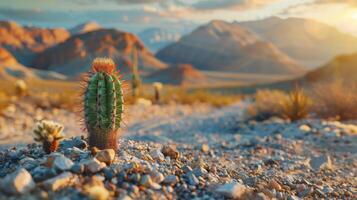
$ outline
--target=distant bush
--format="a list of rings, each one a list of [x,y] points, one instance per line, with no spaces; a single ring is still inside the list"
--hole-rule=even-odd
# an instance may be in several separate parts
[[[310,102],[311,102],[309,98],[304,92],[302,89],[297,87],[289,93],[288,98],[286,98],[283,102],[282,107],[283,113],[283,117],[287,118],[293,121],[299,120],[307,117],[309,113],[309,109],[311,104]]]
[[[247,114],[249,118],[253,118],[257,120],[264,120],[274,116],[285,118],[289,119],[293,121],[307,117],[309,109],[309,99],[302,90],[297,88],[292,91],[288,94],[282,91],[278,90],[268,90],[266,89],[257,91],[254,98],[255,99],[255,103],[247,109]]]
[[[357,83],[344,84],[343,82],[339,81],[328,83],[321,83],[313,85],[312,93],[312,97],[314,100],[313,110],[315,114],[320,117],[325,118],[334,118],[340,120],[344,120],[357,119]]]
[[[264,120],[269,118],[273,116],[277,116],[282,117],[283,109],[283,102],[284,102],[288,99],[288,95],[285,93],[279,90],[273,90],[263,89],[257,91],[254,97],[255,103],[247,109],[247,114],[249,118],[254,118],[258,120]]]

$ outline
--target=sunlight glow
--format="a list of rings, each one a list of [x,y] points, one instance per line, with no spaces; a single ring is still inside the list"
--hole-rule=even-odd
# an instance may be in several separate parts
[[[352,13],[351,17],[353,20],[357,20],[357,12],[353,12],[355,13]]]

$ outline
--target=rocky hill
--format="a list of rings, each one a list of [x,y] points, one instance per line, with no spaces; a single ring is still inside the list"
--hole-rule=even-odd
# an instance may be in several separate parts
[[[11,53],[4,48],[0,48],[0,79],[3,80],[27,79],[59,79],[63,80],[67,78],[65,76],[54,72],[39,70],[28,68],[19,63]]]
[[[72,35],[85,33],[88,32],[100,29],[102,28],[99,24],[93,21],[91,21],[81,24],[78,25],[74,27],[69,30]]]
[[[157,53],[157,57],[165,62],[174,63],[189,63],[202,70],[225,71],[265,74],[298,74],[304,72],[304,68],[282,52],[271,43],[262,40],[253,33],[237,24],[215,20],[208,24],[200,27],[195,30],[190,34],[182,38],[177,42],[161,50]]]
[[[42,69],[55,71],[73,77],[77,76],[81,73],[89,70],[91,65],[92,60],[96,57],[110,57],[117,63],[118,69],[125,73],[130,71],[133,49],[137,48],[139,69],[142,74],[153,72],[165,68],[166,64],[158,60],[154,56],[142,43],[136,36],[130,33],[120,31],[113,29],[102,29],[98,30],[76,35],[73,36],[64,42],[51,48],[47,49],[43,53],[38,54],[31,66]]]
[[[28,65],[32,60],[36,53],[40,52],[47,48],[57,44],[65,40],[70,37],[70,33],[66,30],[61,28],[50,29],[33,27],[23,27],[15,22],[9,21],[0,21],[0,46],[8,50],[21,64]]]
[[[197,85],[206,83],[206,79],[205,75],[193,67],[192,65],[188,64],[179,64],[156,72],[148,76],[149,81],[154,81],[161,82],[165,84],[180,85]]]
[[[305,79],[311,82],[322,81],[330,81],[337,80],[357,83],[357,53],[352,54],[339,56],[334,59],[325,65],[313,71],[306,74]]]
[[[294,18],[290,18],[284,19],[276,17],[273,17],[262,20],[244,22],[240,23],[236,23],[252,31],[265,40],[270,41],[285,53],[305,66],[312,67],[317,67],[324,64],[338,55],[352,53],[357,51],[357,38],[351,35],[343,33],[333,27],[310,19]]]

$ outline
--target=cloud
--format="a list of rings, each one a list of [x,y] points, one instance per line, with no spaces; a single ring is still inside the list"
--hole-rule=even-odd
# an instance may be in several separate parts
[[[315,3],[318,4],[334,3],[341,4],[346,4],[352,6],[357,6],[357,0],[316,0]]]
[[[246,9],[250,9],[257,8],[271,4],[282,0],[273,0],[269,1],[265,0],[223,0],[219,1],[215,0],[203,0],[193,5],[193,8],[201,10],[205,10],[224,9],[231,9],[235,10]]]

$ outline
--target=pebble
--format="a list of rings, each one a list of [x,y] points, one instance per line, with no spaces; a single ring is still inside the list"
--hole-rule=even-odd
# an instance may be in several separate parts
[[[199,184],[199,181],[195,175],[191,172],[187,174],[188,184],[191,185],[195,186]]]
[[[165,156],[171,157],[170,158],[175,160],[179,157],[179,153],[176,149],[175,147],[167,145],[165,145],[162,149],[161,151],[164,155]]]
[[[57,176],[47,180],[42,183],[42,184],[46,189],[51,191],[55,191],[64,187],[70,186],[71,185],[78,181],[78,177],[74,175],[70,172],[63,172],[63,173]]]
[[[101,171],[105,166],[106,168],[106,164],[103,162],[101,162],[94,158],[90,159],[89,159],[84,162],[85,168],[88,172],[93,173],[94,173]]]
[[[74,163],[68,158],[61,154],[59,155],[55,155],[53,163],[53,167],[58,170],[63,171],[65,171],[71,169],[71,167],[72,167]]]
[[[88,187],[86,190],[86,192],[90,198],[90,199],[95,200],[105,200],[109,199],[110,195],[109,191],[104,187],[103,186],[95,185],[96,186]]]
[[[320,156],[312,157],[310,161],[310,165],[313,170],[318,171],[324,169],[332,169],[333,167],[332,161],[328,155],[322,155]]]
[[[247,189],[245,185],[238,183],[229,183],[222,185],[218,187],[215,191],[219,194],[222,195],[227,198],[232,198],[236,199],[237,198],[241,198],[244,193],[245,193]]]
[[[70,171],[76,174],[81,174],[83,173],[85,169],[84,165],[79,163],[75,163],[71,168]]]
[[[194,175],[198,177],[205,175],[208,173],[207,170],[202,167],[198,166],[200,167],[197,167],[194,169],[193,170]]]
[[[98,161],[106,163],[108,165],[109,165],[114,161],[115,157],[115,151],[112,149],[103,149],[105,150],[101,150],[98,152],[97,153],[95,157]]]
[[[208,145],[209,144],[202,144],[201,147],[201,151],[204,153],[208,153],[210,149]]]
[[[164,176],[162,173],[155,171],[154,171],[150,173],[150,175],[153,181],[157,183],[159,183],[163,182],[165,177]]]
[[[282,189],[280,185],[277,181],[273,180],[272,179],[269,183],[270,188],[275,189],[277,191],[283,190]]]
[[[311,130],[311,128],[307,125],[303,124],[305,125],[301,125],[299,128],[301,131],[306,132],[310,132]]]
[[[14,172],[10,174],[7,175],[0,183],[0,190],[1,190],[9,194],[15,195],[24,194],[34,189],[36,185],[32,178],[31,174],[25,169],[23,168],[19,168]]]
[[[170,185],[174,185],[178,183],[179,181],[178,177],[175,175],[169,175],[165,177],[163,181],[164,184]]]
[[[140,185],[147,187],[151,187],[152,183],[153,183],[151,177],[149,175],[145,175],[141,177]]]
[[[160,150],[156,149],[152,151],[151,150],[150,154],[152,158],[158,161],[163,162],[165,160],[165,156],[164,155]]]

